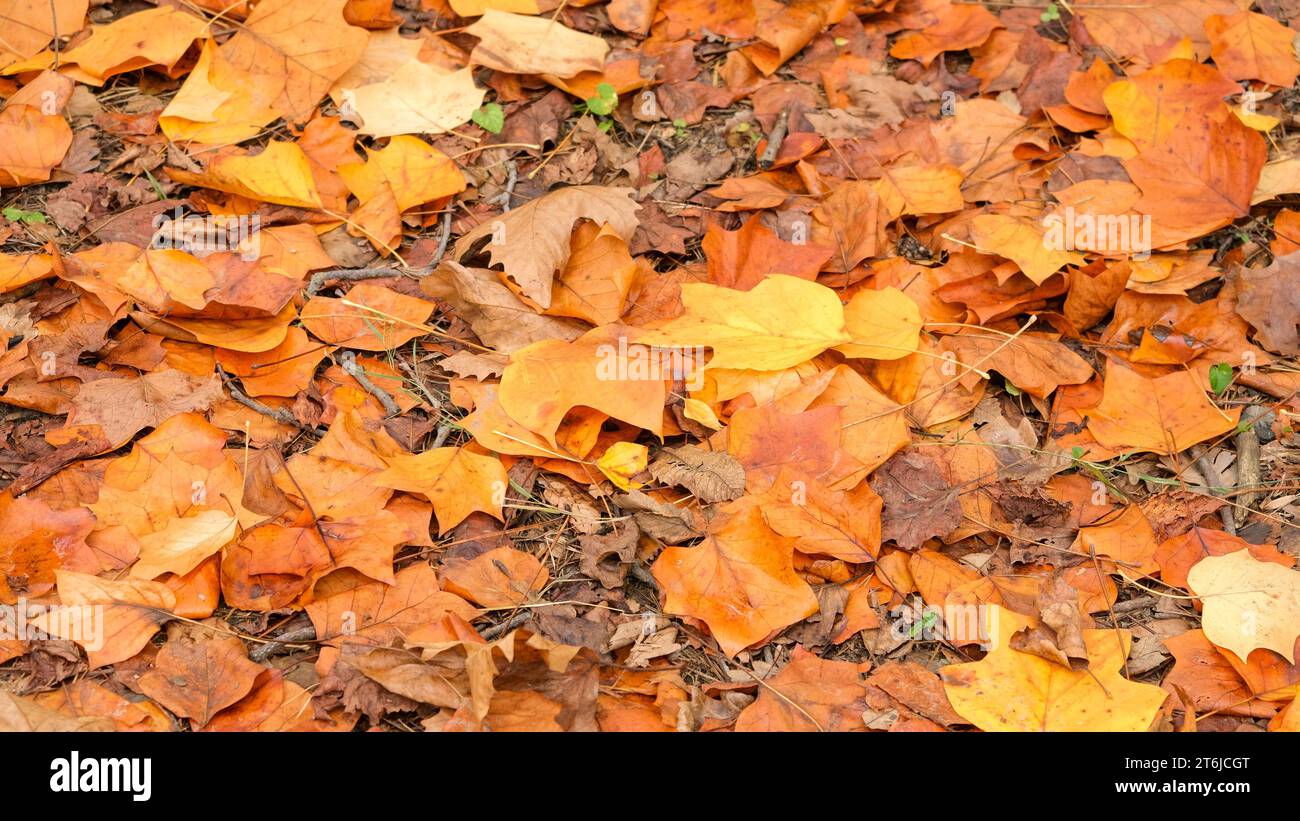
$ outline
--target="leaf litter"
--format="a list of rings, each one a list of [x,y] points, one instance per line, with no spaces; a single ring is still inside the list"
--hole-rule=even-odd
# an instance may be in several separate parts
[[[0,0],[15,29],[0,48],[0,438],[0,607],[31,611],[33,632],[0,636],[0,728],[261,731],[1294,730],[1300,641],[1295,274],[1300,261],[1295,9],[1170,0],[1171,13],[1142,17],[1102,4],[1027,6],[947,2],[615,0],[580,4],[510,0],[136,4]]]

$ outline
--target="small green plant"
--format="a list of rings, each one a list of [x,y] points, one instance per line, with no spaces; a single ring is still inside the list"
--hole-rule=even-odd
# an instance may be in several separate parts
[[[471,115],[471,121],[492,134],[500,134],[504,127],[504,112],[501,106],[493,101],[485,104]]]
[[[43,224],[47,223],[47,219],[45,215],[39,212],[33,211],[28,211],[12,206],[3,208],[2,212],[4,217],[9,220],[14,222],[33,223]]]
[[[608,131],[612,126],[613,122],[608,116],[618,108],[619,100],[617,92],[613,85],[603,82],[596,87],[597,94],[580,104],[576,108],[578,115],[589,113],[598,116],[598,128],[602,131]]]
[[[1224,393],[1233,381],[1233,369],[1231,365],[1227,363],[1220,362],[1212,366],[1209,370],[1209,381],[1212,391],[1217,395]]]
[[[933,633],[934,629],[938,622],[938,614],[930,610],[924,611],[921,619],[912,623],[909,627],[908,634],[909,639],[916,640]]]
[[[672,123],[675,129],[675,135],[677,139],[684,139],[687,135],[687,124],[685,120],[681,118],[675,118]]]
[[[1040,21],[1045,24],[1055,22],[1060,20],[1060,10],[1055,2],[1051,2],[1044,11],[1040,14]]]
[[[607,117],[618,107],[619,99],[615,89],[610,83],[600,83],[597,87],[597,95],[585,101],[586,109],[597,116]]]

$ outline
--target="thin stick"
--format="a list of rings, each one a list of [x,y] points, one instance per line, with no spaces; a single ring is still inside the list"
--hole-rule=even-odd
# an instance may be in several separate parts
[[[292,426],[300,430],[307,430],[306,426],[299,422],[287,408],[273,408],[259,401],[248,396],[236,387],[232,378],[223,370],[221,366],[217,364],[217,370],[226,388],[232,399],[258,413],[269,417],[280,423]]]
[[[351,351],[345,351],[339,358],[340,365],[345,372],[354,379],[368,392],[379,400],[388,416],[397,416],[401,411],[400,407],[388,392],[374,383],[366,374],[364,370],[356,361],[355,353]]]

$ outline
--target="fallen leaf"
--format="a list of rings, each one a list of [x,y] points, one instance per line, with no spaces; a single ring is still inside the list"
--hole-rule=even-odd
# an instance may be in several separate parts
[[[256,678],[263,668],[248,660],[241,641],[233,636],[196,641],[171,640],[159,651],[154,668],[140,676],[139,686],[142,691],[178,715],[192,719],[195,728],[201,728],[220,710],[243,698],[252,688]]]
[[[1245,660],[1255,648],[1267,648],[1275,651],[1292,663],[1296,663],[1295,642],[1300,632],[1300,574],[1276,563],[1259,561],[1247,551],[1235,551],[1224,555],[1204,557],[1189,570],[1187,578],[1189,589],[1201,598],[1204,608],[1202,627],[1210,641]]]
[[[794,539],[780,536],[768,528],[758,507],[738,501],[720,513],[711,524],[705,540],[695,547],[668,547],[653,564],[654,575],[665,595],[664,612],[695,617],[706,623],[722,650],[730,657],[818,611],[818,602],[812,590],[793,570]]]
[[[479,20],[464,29],[466,33],[480,39],[469,56],[471,63],[514,74],[548,74],[563,78],[572,77],[584,71],[600,71],[604,66],[609,47],[601,38],[575,31],[549,18],[520,15],[490,8],[485,10]]]
[[[958,714],[984,731],[1119,731],[1142,732],[1150,729],[1167,694],[1157,686],[1127,681],[1120,672],[1129,650],[1130,640],[1128,630],[1083,630],[1088,659],[1088,669],[1075,671],[1032,654],[1011,649],[1010,638],[1016,627],[1004,612],[997,645],[981,661],[947,666],[940,670],[949,702]]]
[[[471,249],[484,239],[488,239],[486,249],[493,263],[503,265],[508,276],[516,282],[523,294],[545,309],[551,306],[554,275],[566,265],[571,253],[570,234],[575,222],[582,218],[607,225],[624,241],[630,241],[637,226],[634,213],[640,207],[630,199],[631,189],[594,186],[572,186],[552,191],[475,228],[460,237],[454,246],[453,257],[463,262]]]

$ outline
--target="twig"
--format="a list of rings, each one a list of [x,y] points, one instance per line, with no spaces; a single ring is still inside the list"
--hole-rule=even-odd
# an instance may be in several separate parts
[[[1144,596],[1117,603],[1112,607],[1112,611],[1117,614],[1131,612],[1144,609],[1154,605],[1158,601],[1153,597],[1148,597]]]
[[[480,631],[480,635],[486,640],[492,640],[497,638],[528,623],[532,617],[531,611],[518,614],[507,620],[496,625],[491,626]]]
[[[299,422],[287,408],[273,408],[259,401],[248,396],[236,387],[232,378],[223,370],[221,366],[217,364],[217,370],[231,398],[235,401],[258,413],[269,417],[280,423],[292,426],[300,430],[307,430],[306,426]]]
[[[49,5],[51,14],[52,32],[52,46],[54,59],[53,64],[53,70],[58,71],[60,67],[61,47],[57,13],[55,0],[49,0]]]
[[[403,276],[407,272],[395,267],[386,266],[357,269],[332,269],[318,272],[312,275],[306,290],[308,297],[314,296],[329,281],[341,282]]]
[[[1209,449],[1196,444],[1191,450],[1198,468],[1207,482],[1207,489],[1211,495],[1218,496],[1222,489],[1226,489],[1225,479],[1212,461]],[[1232,508],[1225,506],[1219,509],[1218,513],[1224,525],[1225,531],[1231,535],[1236,535],[1236,528]],[[1253,435],[1253,429],[1249,432]]]
[[[452,431],[452,425],[444,423],[438,426],[434,438],[430,444],[429,449],[435,449],[443,446]]]
[[[1266,410],[1256,405],[1245,408],[1241,416],[1246,428],[1236,435],[1237,462],[1236,467],[1236,484],[1239,489],[1251,487],[1259,484],[1261,479],[1260,456],[1260,443],[1255,430],[1255,423],[1267,414]],[[1236,525],[1243,525],[1250,511],[1249,509],[1258,499],[1260,495],[1257,491],[1249,491],[1241,495],[1240,503],[1241,507],[1234,508]]]
[[[250,660],[261,663],[287,645],[299,642],[306,642],[315,641],[317,637],[315,627],[310,623],[287,631],[276,637],[274,641],[259,645],[251,650],[248,655]]]
[[[388,416],[395,416],[401,413],[401,409],[388,392],[371,381],[365,373],[363,368],[356,362],[355,353],[351,351],[346,351],[338,357],[340,364],[344,371],[354,379],[368,392],[379,400]]]
[[[430,271],[440,263],[446,252],[450,240],[452,223],[452,209],[448,208],[443,215],[441,227],[441,234],[439,243],[432,261],[428,267]]]
[[[506,164],[508,171],[507,181],[502,193],[492,199],[493,202],[500,202],[502,207],[503,212],[508,212],[512,206],[512,198],[518,179],[518,173],[517,166],[514,160],[508,160]]]
[[[787,133],[789,113],[788,109],[781,112],[776,123],[768,137],[765,149],[758,161],[760,168],[767,169],[775,162]]]

